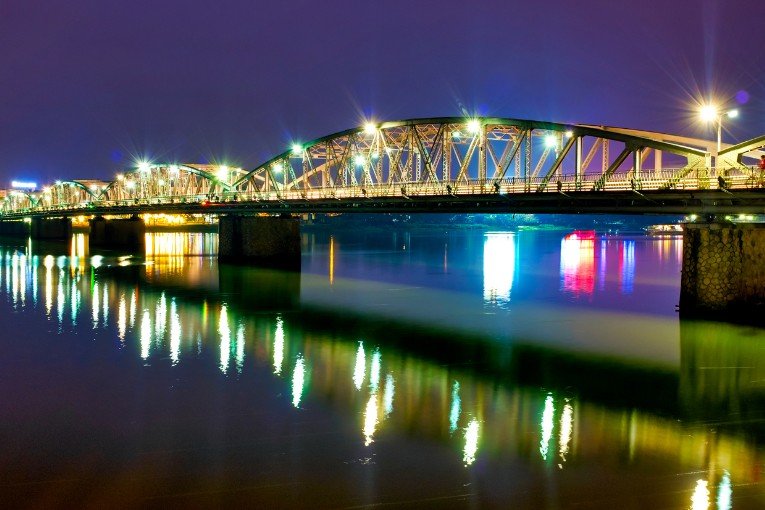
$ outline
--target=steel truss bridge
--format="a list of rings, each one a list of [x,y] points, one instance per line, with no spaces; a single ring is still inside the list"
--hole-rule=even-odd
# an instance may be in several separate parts
[[[475,212],[687,214],[765,213],[765,179],[756,164],[765,146],[765,136],[717,150],[716,142],[660,133],[610,127],[499,118],[463,118],[451,117],[405,120],[353,128],[292,147],[250,171],[214,165],[142,163],[109,181],[86,179],[59,181],[36,192],[7,191],[0,205],[0,219],[107,214],[121,215],[157,212],[187,214],[351,212]]]

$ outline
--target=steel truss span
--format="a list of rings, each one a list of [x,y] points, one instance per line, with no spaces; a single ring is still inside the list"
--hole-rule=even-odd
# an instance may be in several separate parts
[[[459,118],[449,117],[368,124],[294,146],[250,171],[222,166],[186,164],[142,164],[111,181],[85,180],[59,181],[36,193],[9,191],[0,208],[0,217],[43,216],[149,212],[220,213],[243,212],[424,211],[621,212],[625,213],[760,212],[765,204],[761,171],[746,164],[744,158],[754,156],[765,143],[765,136],[726,148],[718,155],[711,150],[710,142],[666,134],[605,127],[498,118]]]

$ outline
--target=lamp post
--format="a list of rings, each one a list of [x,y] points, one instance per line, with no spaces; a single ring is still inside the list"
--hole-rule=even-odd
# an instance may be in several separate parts
[[[701,107],[700,112],[701,121],[710,122],[717,122],[717,155],[721,150],[721,145],[722,123],[723,115],[731,119],[736,118],[739,113],[737,109],[731,109],[726,111],[722,111],[715,105],[709,104]]]

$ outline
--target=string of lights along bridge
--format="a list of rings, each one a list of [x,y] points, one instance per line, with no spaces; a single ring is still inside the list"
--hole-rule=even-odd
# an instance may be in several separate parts
[[[8,219],[96,214],[264,212],[268,213],[442,211],[507,212],[744,213],[765,212],[764,178],[758,164],[765,145],[765,135],[735,145],[662,133],[601,126],[499,118],[467,118],[446,117],[367,124],[293,146],[250,171],[223,165],[140,162],[111,181],[84,178],[58,181],[38,189],[34,183],[14,182],[15,188],[1,192],[0,218]]]

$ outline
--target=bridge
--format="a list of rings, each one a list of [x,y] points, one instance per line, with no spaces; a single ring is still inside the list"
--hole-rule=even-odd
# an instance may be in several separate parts
[[[336,212],[473,212],[550,213],[697,214],[708,222],[685,226],[681,308],[686,311],[760,317],[765,309],[765,272],[760,263],[765,257],[765,228],[721,222],[725,215],[765,213],[765,174],[756,166],[765,146],[765,135],[734,145],[662,133],[611,127],[501,118],[474,118],[444,117],[366,124],[294,146],[249,171],[217,165],[142,162],[110,181],[91,179],[60,180],[37,191],[8,190],[0,203],[0,235],[28,235],[40,239],[69,239],[72,216],[90,217],[90,246],[113,248],[142,248],[145,230],[140,213],[210,214],[219,217],[219,256],[224,262],[274,262],[300,268],[299,222],[292,214]]]
[[[765,205],[762,175],[758,168],[745,163],[755,164],[765,143],[765,136],[725,148],[718,153],[715,142],[661,133],[599,126],[498,118],[466,118],[449,117],[411,120],[364,125],[294,146],[250,171],[225,166],[144,162],[109,181],[90,179],[59,180],[36,191],[9,190],[0,204],[0,219],[81,215],[130,214],[157,212],[228,214],[234,213],[385,212],[517,212],[540,213],[725,214],[760,213]]]

